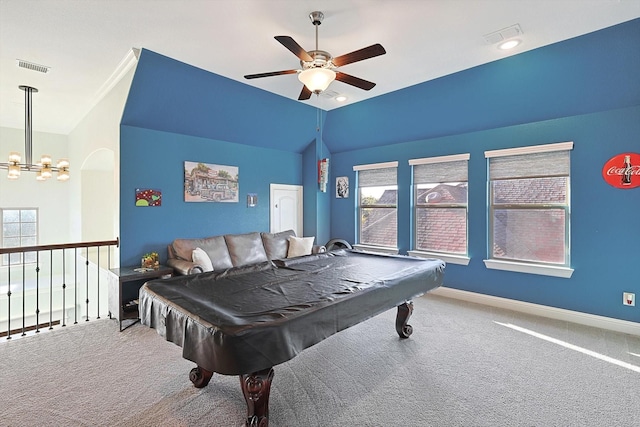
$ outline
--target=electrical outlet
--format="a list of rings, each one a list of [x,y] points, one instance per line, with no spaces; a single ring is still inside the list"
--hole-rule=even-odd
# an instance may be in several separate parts
[[[623,305],[631,306],[635,306],[635,293],[625,292],[623,294]]]

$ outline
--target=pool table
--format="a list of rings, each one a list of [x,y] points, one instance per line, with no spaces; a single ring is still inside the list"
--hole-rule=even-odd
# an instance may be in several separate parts
[[[167,340],[182,347],[182,356],[198,365],[190,372],[190,379],[197,388],[206,386],[214,373],[239,376],[248,411],[246,426],[268,426],[268,404],[270,388],[274,373],[273,367],[291,359],[307,348],[339,332],[397,306],[396,330],[401,338],[408,338],[413,330],[407,322],[413,310],[412,299],[440,286],[443,282],[445,263],[441,260],[366,253],[342,248],[326,253],[273,261],[241,268],[149,281],[142,286],[139,298],[141,323],[154,328]]]

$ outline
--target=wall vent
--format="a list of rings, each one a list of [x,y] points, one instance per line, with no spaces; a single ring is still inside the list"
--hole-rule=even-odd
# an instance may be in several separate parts
[[[17,59],[17,63],[18,67],[28,69],[46,74],[51,68],[51,67],[33,63],[25,60]]]

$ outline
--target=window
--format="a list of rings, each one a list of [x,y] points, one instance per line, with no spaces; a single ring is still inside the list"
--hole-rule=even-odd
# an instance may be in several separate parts
[[[359,230],[358,243],[362,245],[368,245],[376,247],[397,248],[397,162],[353,166],[357,173],[358,191],[358,212]]]
[[[571,276],[569,243],[570,219],[570,151],[574,146],[571,142],[503,150],[487,151],[484,156],[488,158],[489,176],[489,260],[484,262],[488,267],[508,270],[567,277]]]
[[[468,183],[468,164],[469,154],[455,155],[409,160],[413,174],[414,208],[414,226],[413,241],[414,251],[410,251],[411,255],[429,254],[439,256],[449,262],[468,265],[467,225]],[[452,257],[445,257],[446,253]]]
[[[37,229],[38,211],[34,208],[29,209],[0,209],[2,225],[2,247],[8,248],[12,247],[31,246],[37,245],[38,236]],[[25,263],[36,263],[36,252],[28,252],[11,254],[10,265],[19,264],[23,262],[23,254]],[[9,254],[2,254],[2,265],[9,265]]]

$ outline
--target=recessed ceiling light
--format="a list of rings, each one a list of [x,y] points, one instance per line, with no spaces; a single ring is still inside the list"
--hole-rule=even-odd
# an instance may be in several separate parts
[[[508,50],[514,48],[520,44],[522,42],[518,39],[512,39],[501,43],[498,46],[499,49],[504,50]]]
[[[347,100],[347,97],[343,95],[339,95],[335,97],[335,100],[339,102],[343,102]]]

